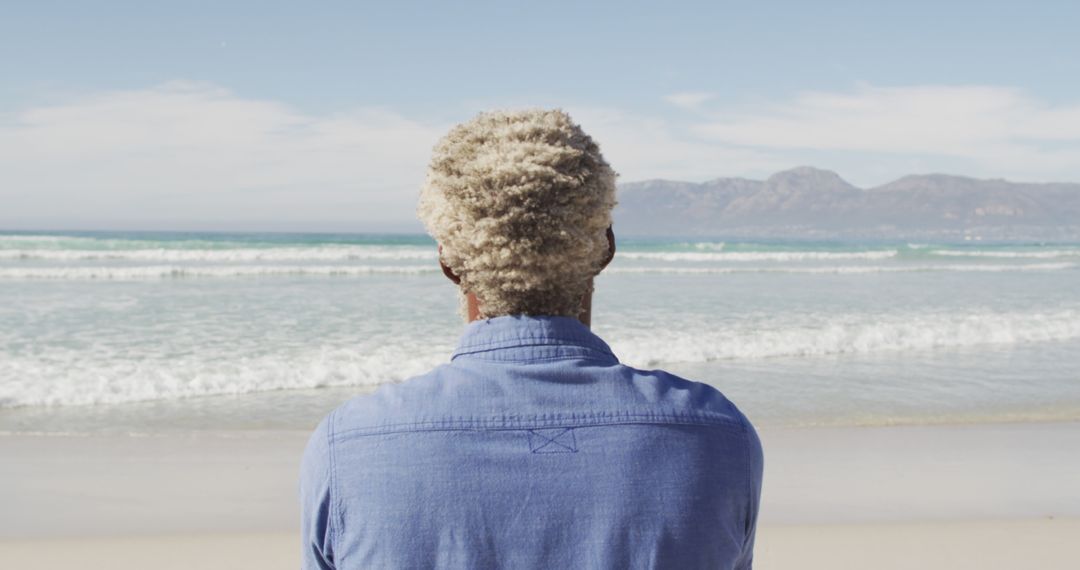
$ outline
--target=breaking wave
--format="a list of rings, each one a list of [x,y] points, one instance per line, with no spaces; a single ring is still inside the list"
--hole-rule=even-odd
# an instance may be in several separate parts
[[[201,278],[225,278],[271,276],[353,277],[387,274],[412,275],[440,273],[440,267],[433,265],[239,265],[195,266],[173,265],[129,266],[18,267],[0,267],[0,280],[113,280],[120,281]],[[701,267],[671,266],[609,267],[604,270],[605,274],[643,273],[648,274],[736,274],[759,273],[802,274],[862,274],[908,272],[989,272],[1052,271],[1076,268],[1079,264],[1071,262],[1004,264],[873,265],[787,266],[739,266]]]
[[[640,367],[669,362],[706,362],[718,360],[821,356],[848,354],[954,348],[988,344],[1000,345],[1080,339],[1080,310],[1070,309],[1054,312],[1005,312],[1001,313],[898,315],[893,316],[857,315],[835,315],[822,318],[819,322],[801,325],[771,323],[766,326],[739,325],[705,330],[666,330],[645,335],[634,331],[612,334],[612,349],[625,361]]]
[[[1080,257],[1080,249],[1065,249],[1033,251],[1004,251],[982,250],[946,250],[929,251],[933,255],[955,257],[1012,258],[1020,258],[1047,259],[1065,257]]]
[[[1053,263],[1007,264],[936,264],[914,265],[852,265],[793,267],[618,267],[608,267],[604,272],[619,273],[665,273],[688,274],[779,273],[831,274],[857,274],[903,272],[999,272],[1022,271],[1048,271],[1069,269],[1077,267],[1077,263],[1067,262]]]
[[[197,359],[156,359],[135,361],[114,359],[104,349],[100,355],[90,351],[53,352],[48,359],[8,356],[0,362],[0,378],[10,379],[0,383],[0,409],[29,406],[109,404],[218,395],[233,395],[268,391],[339,386],[360,386],[399,381],[428,370],[447,359],[445,352],[433,351],[426,355],[419,354],[415,347],[404,341],[391,342],[373,350],[312,348],[301,354],[278,354],[225,358],[215,355]]]
[[[0,408],[118,403],[336,386],[374,385],[403,380],[429,370],[448,359],[456,330],[443,335],[385,338],[365,346],[358,341],[355,347],[318,347],[256,355],[225,353],[230,347],[213,347],[189,357],[175,358],[153,352],[136,359],[118,358],[108,345],[69,349],[53,348],[48,355],[12,354],[0,361]],[[599,332],[623,363],[643,369],[665,363],[793,357],[818,357],[847,354],[947,349],[980,345],[1008,345],[1080,339],[1080,310],[1071,308],[1050,312],[1017,312],[805,315],[797,318],[779,314],[765,322],[740,321],[717,324],[694,324],[672,328],[640,327],[605,327]]]
[[[344,246],[340,247],[294,247],[215,249],[173,249],[167,248],[114,250],[56,249],[0,249],[0,260],[90,261],[95,260],[115,260],[164,263],[187,262],[223,262],[340,261],[363,260],[437,260],[437,253],[434,249],[393,246]]]
[[[628,259],[645,260],[704,262],[742,262],[765,261],[786,262],[803,261],[842,260],[877,260],[891,258],[897,256],[898,250],[893,250],[846,252],[811,251],[730,252],[617,252],[616,256]]]
[[[172,279],[210,277],[290,276],[357,276],[377,274],[418,274],[439,272],[438,266],[342,265],[320,266],[258,265],[254,266],[236,265],[219,266],[170,266],[92,267],[0,267],[0,279],[17,280],[39,279],[44,280],[127,280]]]

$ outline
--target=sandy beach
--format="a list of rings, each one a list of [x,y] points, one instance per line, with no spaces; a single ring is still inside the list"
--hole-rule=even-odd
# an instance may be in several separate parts
[[[756,555],[755,568],[768,569],[957,569],[1074,569],[1080,553],[1074,539],[1080,532],[1080,523],[1075,519],[1040,520],[999,520],[940,522],[874,523],[859,525],[764,525]],[[246,568],[275,569],[298,568],[294,533],[266,532],[260,533],[178,534],[174,535],[7,541],[0,543],[0,560],[6,568],[59,568],[176,569],[201,568],[209,570]]]
[[[762,429],[767,465],[756,568],[1074,568],[1080,559],[1080,545],[1071,538],[1080,535],[1080,458],[1080,423],[1010,424],[856,428]],[[0,519],[0,568],[297,568],[295,484],[298,459],[307,435],[301,432],[232,432],[136,436],[9,435],[0,437],[0,497],[5,513]]]

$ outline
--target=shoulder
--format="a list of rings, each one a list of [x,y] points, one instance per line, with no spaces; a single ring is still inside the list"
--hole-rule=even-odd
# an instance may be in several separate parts
[[[674,401],[679,406],[689,410],[696,410],[710,417],[715,418],[737,430],[742,444],[745,449],[750,479],[760,481],[763,469],[763,450],[757,430],[750,420],[737,405],[725,396],[719,389],[704,383],[687,379],[661,370],[646,371],[655,377],[658,384],[665,387],[668,399]]]
[[[688,379],[660,369],[644,370],[623,365],[624,372],[629,378],[636,392],[643,398],[664,408],[726,420],[730,423],[749,426],[749,421],[739,408],[717,388],[705,383]]]
[[[316,494],[315,490],[328,485],[332,463],[332,445],[331,441],[333,412],[322,419],[309,436],[302,455],[300,472],[301,494],[306,495]]]
[[[361,432],[368,429],[386,428],[399,424],[413,424],[427,416],[436,414],[434,407],[448,406],[453,396],[453,383],[445,372],[447,365],[441,365],[425,373],[397,382],[381,384],[372,392],[352,397],[330,412],[323,420],[320,427],[331,442],[341,434]]]
[[[749,461],[752,465],[761,465],[762,449],[760,440],[754,425],[738,406],[719,389],[709,384],[688,379],[663,370],[644,370],[624,366],[624,373],[629,374],[636,393],[643,398],[677,414],[693,417],[700,417],[711,423],[726,426],[737,431],[746,447]]]

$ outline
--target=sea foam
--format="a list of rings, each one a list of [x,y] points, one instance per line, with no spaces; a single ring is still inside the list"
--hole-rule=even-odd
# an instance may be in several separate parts
[[[210,266],[153,265],[149,266],[81,266],[59,267],[0,267],[0,280],[114,280],[118,281],[195,278],[205,277],[216,278],[265,276],[312,276],[343,277],[382,274],[412,275],[439,272],[438,266],[346,265],[232,265]]]
[[[373,275],[412,275],[441,273],[438,265],[341,265],[173,265],[117,266],[0,267],[0,280],[100,280],[123,281],[198,278],[229,278],[271,276],[354,277]],[[1052,271],[1074,269],[1079,264],[1071,262],[1052,263],[974,264],[869,265],[785,266],[610,266],[604,270],[604,274],[741,274],[764,273],[791,274],[863,274],[907,272],[999,272]]]
[[[617,252],[615,256],[627,259],[694,262],[753,262],[757,261],[778,262],[816,261],[827,260],[877,260],[891,258],[897,256],[898,250],[892,250],[844,252],[818,251],[771,251],[749,252],[663,252],[643,251]]]
[[[262,354],[237,354],[228,346],[213,346],[186,357],[168,356],[169,346],[135,357],[121,357],[107,342],[74,349],[53,348],[46,354],[8,354],[0,362],[0,407],[104,404],[322,387],[375,385],[403,380],[426,371],[448,360],[457,330],[440,335],[394,334],[381,338],[356,339],[354,347],[312,345]],[[898,353],[915,350],[943,350],[982,345],[1005,347],[1027,343],[1080,340],[1080,308],[1064,308],[1054,311],[789,315],[780,313],[755,321],[745,319],[716,323],[679,321],[677,327],[605,325],[597,329],[623,363],[641,368],[658,367],[666,363],[752,360],[781,357],[819,358],[849,354]]]
[[[983,345],[1007,345],[1080,339],[1080,309],[1066,309],[1052,312],[986,312],[980,313],[875,315],[871,314],[821,315],[800,323],[772,320],[759,323],[742,323],[716,327],[688,326],[675,329],[656,330],[614,329],[609,334],[613,350],[628,363],[642,368],[670,362],[702,362],[780,357],[817,357],[857,353],[900,352],[913,350],[946,349]]]
[[[238,248],[234,249],[176,249],[170,248],[106,250],[108,249],[0,249],[0,260],[37,260],[62,261],[117,260],[162,263],[187,262],[256,262],[311,261],[394,260],[437,260],[437,252],[431,248],[398,247],[390,246],[324,246],[312,247]]]
[[[451,347],[425,347],[427,351],[417,350],[415,343],[399,339],[371,349],[350,349],[314,346],[299,353],[276,353],[263,355],[207,354],[199,358],[144,358],[137,361],[117,359],[107,349],[74,351],[53,350],[46,359],[23,356],[6,356],[0,363],[0,407],[108,404],[219,395],[233,395],[267,391],[342,386],[359,386],[400,381],[430,369],[446,359]]]
[[[1005,251],[983,250],[956,250],[943,249],[928,252],[933,255],[953,257],[975,257],[998,258],[1021,258],[1044,259],[1067,257],[1080,257],[1080,249],[1065,249],[1030,251]]]
[[[1053,271],[1077,268],[1077,263],[1067,262],[1058,263],[970,264],[929,264],[907,265],[838,265],[816,266],[774,266],[770,267],[752,266],[733,267],[729,266],[695,267],[681,266],[610,267],[604,270],[610,273],[663,273],[686,274],[723,274],[756,273],[811,274],[860,274],[906,272],[999,272],[1022,271]]]

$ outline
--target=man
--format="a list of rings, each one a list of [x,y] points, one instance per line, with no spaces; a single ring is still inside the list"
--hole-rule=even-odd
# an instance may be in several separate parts
[[[716,389],[657,370],[638,370],[621,364],[605,342],[590,331],[593,278],[610,262],[616,250],[611,225],[616,175],[591,139],[559,109],[484,113],[454,129],[436,146],[417,212],[438,244],[441,269],[460,290],[460,311],[468,323],[449,362],[425,374],[348,401],[322,421],[306,447],[301,474],[303,564],[306,569],[479,568],[538,569],[750,569],[763,469],[758,435],[743,414]]]

